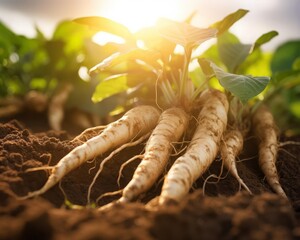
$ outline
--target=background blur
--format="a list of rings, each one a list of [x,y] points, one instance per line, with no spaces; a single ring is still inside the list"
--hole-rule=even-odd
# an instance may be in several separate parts
[[[16,32],[28,36],[34,36],[36,25],[46,36],[50,36],[57,23],[62,20],[85,16],[100,15],[120,22],[128,26],[130,30],[135,31],[145,25],[152,25],[157,17],[166,17],[175,20],[182,20],[189,16],[193,11],[197,11],[192,24],[199,27],[206,27],[212,23],[221,19],[230,13],[235,11],[240,8],[249,9],[250,13],[231,29],[237,34],[241,40],[246,43],[251,43],[262,34],[271,30],[275,30],[279,32],[279,36],[265,46],[265,50],[272,50],[281,43],[288,39],[293,39],[300,38],[300,30],[299,26],[300,20],[300,0],[288,0],[286,1],[278,0],[193,0],[122,0],[34,0],[0,0],[0,20],[11,28]]]

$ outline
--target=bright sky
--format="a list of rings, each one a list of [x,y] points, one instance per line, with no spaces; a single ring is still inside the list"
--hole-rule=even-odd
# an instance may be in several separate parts
[[[34,28],[36,24],[47,36],[50,36],[55,26],[59,21],[78,17],[99,15],[113,19],[128,26],[130,30],[135,31],[140,28],[147,25],[152,25],[158,17],[166,17],[175,20],[183,20],[194,11],[198,11],[193,20],[192,24],[199,27],[206,27],[212,23],[221,19],[230,13],[242,8],[250,10],[250,13],[235,25],[233,30],[244,43],[251,43],[257,39],[260,35],[271,30],[277,30],[280,35],[267,45],[267,49],[272,49],[287,39],[300,39],[300,16],[299,12],[300,8],[300,0],[289,0],[285,1],[279,0],[0,0],[0,20],[12,28],[16,32],[29,36],[33,36],[35,32]]]

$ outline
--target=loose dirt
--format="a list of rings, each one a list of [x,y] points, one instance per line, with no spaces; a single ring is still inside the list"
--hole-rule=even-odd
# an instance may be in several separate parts
[[[225,169],[221,172],[222,166],[221,161],[217,159],[206,174],[196,182],[188,197],[179,204],[173,204],[154,210],[144,207],[146,203],[160,193],[161,181],[147,193],[133,203],[117,205],[100,212],[93,207],[76,209],[77,205],[85,206],[88,187],[92,180],[100,163],[104,156],[94,159],[75,170],[65,177],[59,186],[55,186],[43,195],[34,199],[18,200],[15,196],[23,196],[30,191],[38,189],[44,184],[49,174],[48,170],[28,171],[30,168],[56,164],[59,160],[74,148],[75,144],[69,143],[73,136],[69,131],[48,131],[46,125],[30,125],[25,119],[21,121],[13,120],[0,123],[0,239],[130,239],[281,239],[300,239],[300,147],[295,145],[286,145],[279,153],[277,164],[282,185],[289,198],[288,202],[272,192],[257,164],[257,151],[255,142],[252,138],[245,142],[247,151],[243,153],[238,164],[239,174],[255,195],[251,196],[239,188],[238,182]],[[107,165],[94,186],[92,193],[93,200],[103,193],[118,190],[117,179],[120,165],[134,155],[141,153],[143,146],[129,148],[116,155]],[[138,162],[128,164],[124,171],[121,180],[121,188],[128,183]],[[97,204],[102,205],[115,199],[119,196],[113,196],[104,198]],[[300,137],[286,138],[282,136],[281,141],[291,140],[300,142]],[[217,180],[214,175],[222,177]]]

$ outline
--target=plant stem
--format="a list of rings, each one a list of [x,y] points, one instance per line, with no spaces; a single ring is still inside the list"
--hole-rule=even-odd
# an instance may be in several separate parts
[[[183,71],[181,75],[180,82],[179,97],[181,101],[181,102],[185,102],[185,91],[188,75],[189,65],[191,58],[192,51],[192,47],[188,46],[185,49],[184,60]]]

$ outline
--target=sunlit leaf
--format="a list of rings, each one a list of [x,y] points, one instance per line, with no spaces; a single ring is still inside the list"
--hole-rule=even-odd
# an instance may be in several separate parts
[[[237,97],[244,103],[245,103],[250,99],[256,96],[263,91],[269,82],[270,78],[268,77],[256,77],[241,75],[234,74],[225,72],[225,71],[211,62],[211,64],[210,65],[215,73],[216,77],[220,82],[221,85],[227,90]]]
[[[258,76],[271,76],[270,63],[272,55],[271,53],[267,52],[263,52],[259,49],[257,49],[257,50],[251,53],[246,59],[238,68],[238,69],[237,73],[240,74]]]
[[[135,38],[142,41],[148,49],[152,50],[156,50],[160,52],[161,53],[163,57],[168,58],[170,54],[174,51],[176,44],[162,37],[155,28],[151,27],[147,28],[144,28],[135,33]]]
[[[118,53],[113,54],[91,69],[90,72],[92,74],[96,74],[100,73],[100,72],[124,62],[129,61],[134,61],[138,60],[143,62],[147,64],[153,68],[157,69],[161,68],[160,64],[156,61],[159,59],[160,55],[158,52],[149,50],[138,49],[134,49],[125,53],[121,53],[117,52]]]
[[[93,100],[94,101],[99,102],[106,98],[107,98],[115,94],[126,91],[128,89],[127,82],[127,78],[126,74],[124,75],[116,75],[108,78],[99,83],[92,98]]]
[[[78,18],[74,20],[74,22],[86,25],[98,31],[101,31],[116,35],[117,36],[124,38],[126,40],[130,40],[134,39],[132,34],[128,29],[128,28],[121,24],[110,19],[103,17],[81,17],[83,18]]]
[[[244,16],[249,12],[248,10],[240,9],[235,12],[230,14],[220,21],[217,22],[211,25],[212,28],[216,28],[218,31],[217,35],[219,36],[229,29],[232,25]]]
[[[257,39],[254,45],[253,50],[254,51],[258,48],[260,48],[263,44],[267,43],[272,40],[272,39],[278,35],[278,32],[276,31],[271,31],[269,32],[264,34]]]
[[[86,39],[90,39],[96,32],[84,26],[71,21],[61,21],[56,27],[53,34],[52,41],[63,41],[65,44],[65,53],[70,54],[75,53],[79,54],[83,47],[85,38]]]
[[[165,19],[160,19],[157,23],[157,28],[161,36],[162,36],[170,41],[180,45],[184,47],[193,47],[202,43],[216,36],[217,31],[215,30],[217,29],[210,28],[204,29],[195,27],[191,25],[184,22],[176,22],[171,20]]]

